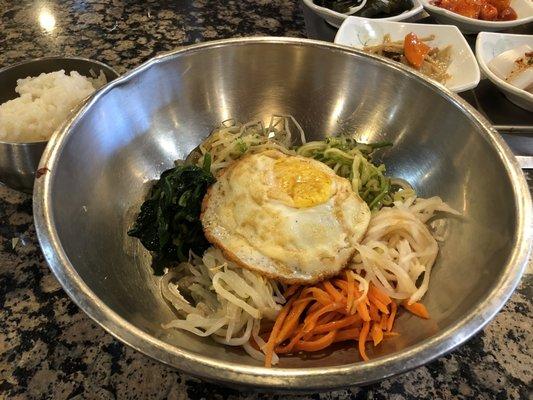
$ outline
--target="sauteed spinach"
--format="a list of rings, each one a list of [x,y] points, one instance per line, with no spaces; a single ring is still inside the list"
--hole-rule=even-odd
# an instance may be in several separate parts
[[[142,206],[132,229],[128,231],[128,235],[138,238],[147,250],[154,252],[153,270],[156,275],[161,275],[165,266],[171,262],[179,262],[187,260],[191,250],[197,254],[202,254],[208,246],[202,228],[200,217],[202,200],[208,188],[216,180],[210,172],[210,157],[205,157],[203,168],[193,165],[179,165],[163,172],[160,178],[154,185]]]

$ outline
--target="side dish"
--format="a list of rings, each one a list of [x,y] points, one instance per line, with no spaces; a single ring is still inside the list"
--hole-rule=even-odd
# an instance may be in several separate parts
[[[533,48],[528,45],[523,45],[516,48],[508,50],[500,54],[490,61],[488,64],[489,69],[497,76],[519,89],[521,89],[533,94]]]
[[[345,14],[349,13],[352,8],[359,6],[363,2],[360,0],[356,1],[352,0],[315,0],[314,3],[319,6],[327,8],[340,13],[345,13]]]
[[[0,140],[8,142],[27,142],[46,141],[66,118],[70,111],[74,108],[85,98],[107,82],[103,73],[97,78],[86,77],[73,70],[70,74],[65,74],[64,70],[53,72],[43,73],[36,77],[28,77],[24,79],[18,79],[15,91],[20,96],[0,105]]]
[[[320,351],[337,342],[357,341],[361,359],[368,360],[367,345],[378,346],[382,341],[401,333],[393,331],[395,318],[402,308],[422,318],[429,318],[429,313],[420,301],[428,289],[431,271],[439,250],[437,228],[433,223],[443,213],[457,214],[438,197],[420,199],[406,181],[386,177],[384,165],[373,161],[374,151],[391,143],[363,144],[346,135],[308,142],[300,125],[290,116],[273,116],[266,127],[261,121],[242,124],[232,120],[225,121],[185,160],[163,173],[150,192],[129,235],[139,238],[145,247],[156,253],[155,273],[163,276],[160,282],[161,294],[177,316],[163,327],[184,330],[229,346],[239,346],[269,367],[279,362],[280,355]],[[296,145],[292,131],[297,130],[301,144]]]
[[[514,9],[510,6],[511,0],[434,0],[431,4],[445,9],[469,18],[491,21],[508,21],[517,19],[517,14]]]
[[[434,35],[423,38],[418,38],[417,35],[411,32],[405,36],[404,40],[392,41],[390,34],[385,35],[381,44],[377,45],[364,47],[362,51],[386,57],[414,68],[427,76],[444,84],[450,77],[447,70],[451,62],[451,45],[441,49],[437,47],[430,47],[428,43],[435,39]]]
[[[413,4],[411,0],[367,0],[366,4],[358,11],[352,15],[368,18],[384,18],[398,15],[413,8]],[[327,8],[340,13],[349,13],[350,8],[356,7],[360,5],[362,1],[338,0],[314,0],[314,3],[319,6]]]

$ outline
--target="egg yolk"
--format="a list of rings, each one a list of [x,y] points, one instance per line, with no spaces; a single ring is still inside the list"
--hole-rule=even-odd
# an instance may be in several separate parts
[[[315,168],[311,165],[303,160],[287,158],[279,160],[274,164],[274,174],[278,188],[282,192],[292,199],[292,206],[299,208],[311,207],[326,202],[332,195],[332,179],[324,172]]]

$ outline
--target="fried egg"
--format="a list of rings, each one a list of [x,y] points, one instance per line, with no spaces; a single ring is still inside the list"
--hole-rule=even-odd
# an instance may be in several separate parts
[[[312,283],[336,274],[343,268],[352,256],[358,243],[366,231],[370,218],[370,211],[366,203],[353,191],[349,181],[336,175],[332,169],[317,160],[298,156],[287,155],[275,150],[270,150],[246,156],[231,164],[210,188],[203,200],[201,220],[206,238],[214,245],[222,250],[226,257],[244,267],[287,283]]]

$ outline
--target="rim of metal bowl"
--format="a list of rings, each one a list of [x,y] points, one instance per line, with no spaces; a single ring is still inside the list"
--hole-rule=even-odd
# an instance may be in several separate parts
[[[503,306],[518,283],[528,258],[532,233],[530,223],[532,216],[532,205],[526,180],[513,154],[489,123],[477,111],[458,96],[422,75],[399,64],[346,47],[313,40],[292,38],[259,37],[220,40],[186,47],[157,56],[112,82],[92,97],[51,139],[39,166],[51,170],[36,181],[34,193],[34,215],[37,234],[45,257],[51,269],[71,299],[96,322],[120,341],[153,358],[193,375],[220,382],[273,390],[311,391],[317,389],[330,389],[374,382],[409,370],[422,365],[450,351],[480,330]],[[466,315],[444,331],[404,350],[366,362],[319,368],[267,368],[222,361],[184,350],[151,336],[121,317],[108,307],[94,294],[77,273],[63,249],[55,227],[52,207],[53,195],[54,168],[65,144],[71,133],[70,128],[98,99],[114,88],[126,83],[136,75],[169,58],[210,48],[233,45],[261,44],[284,44],[328,48],[333,51],[367,57],[373,62],[382,62],[393,68],[412,75],[421,83],[439,90],[443,96],[466,112],[470,118],[484,133],[484,138],[492,144],[500,156],[511,180],[514,191],[518,227],[514,238],[515,246],[505,266],[501,279],[488,296]]]
[[[115,69],[108,65],[100,61],[76,56],[70,56],[66,57],[58,56],[48,56],[46,57],[41,57],[23,61],[0,68],[0,75],[6,71],[12,69],[19,67],[23,65],[32,63],[37,62],[57,60],[74,60],[93,63],[91,64],[96,64],[107,69],[112,72],[116,77],[112,80],[116,80],[120,75]],[[0,140],[0,145],[21,146],[28,146],[40,144],[47,144],[50,140],[46,140],[27,142],[11,142]]]

